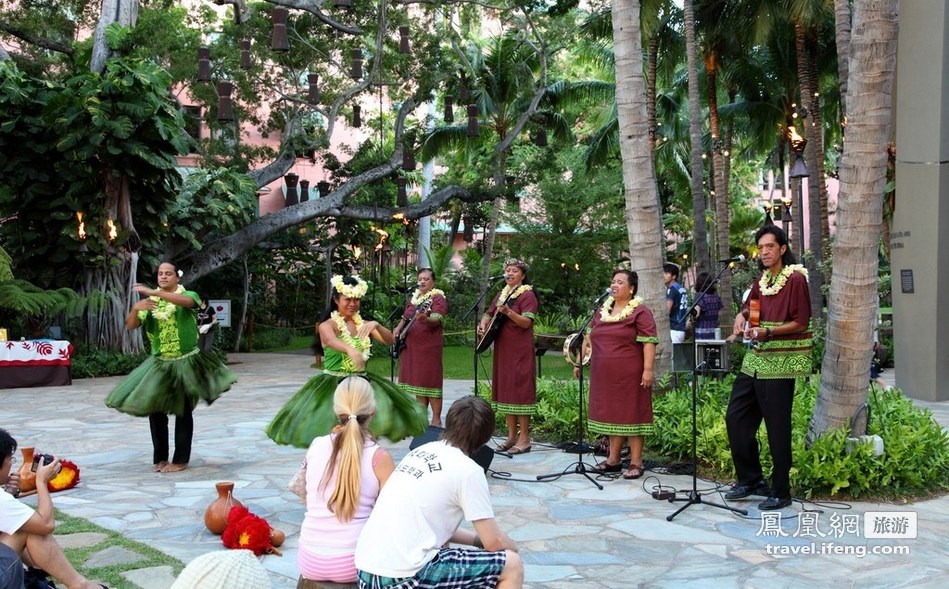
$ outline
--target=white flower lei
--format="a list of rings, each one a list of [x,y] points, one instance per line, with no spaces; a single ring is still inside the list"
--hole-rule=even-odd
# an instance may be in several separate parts
[[[525,292],[532,290],[532,286],[528,284],[522,284],[511,292],[512,290],[509,285],[505,285],[501,291],[497,300],[499,304],[516,299],[519,296]]]
[[[642,304],[642,299],[638,296],[631,299],[620,313],[614,316],[610,314],[611,308],[615,302],[613,296],[608,296],[604,302],[600,309],[600,319],[604,322],[610,323],[622,321],[631,315],[635,308]]]
[[[337,327],[340,333],[339,338],[345,343],[351,345],[361,352],[363,359],[367,361],[370,357],[371,353],[371,346],[370,337],[367,335],[361,338],[352,335],[346,325],[345,319],[337,312],[333,311],[331,314],[331,319]],[[359,313],[355,313],[352,318],[357,331],[363,325],[363,321]],[[350,359],[344,356],[344,364]],[[354,369],[353,365],[348,368]]]
[[[444,292],[439,289],[433,289],[424,294],[420,292],[420,289],[416,289],[413,294],[410,300],[412,305],[417,307],[418,306],[425,301],[430,299],[436,296],[440,295],[444,296]]]
[[[156,309],[149,311],[139,311],[138,315],[140,320],[144,320],[148,313],[150,312],[154,318],[160,321],[167,321],[173,319],[177,305],[158,296],[150,296],[149,299],[155,301],[157,305]],[[175,292],[177,294],[183,294],[185,290],[184,286],[179,284]]]
[[[334,275],[331,279],[331,284],[337,292],[349,298],[355,298],[360,299],[364,297],[368,290],[368,284],[356,275],[350,276],[357,281],[357,285],[348,285],[343,282],[343,277],[340,275]]]
[[[771,276],[770,271],[765,271],[759,280],[759,287],[762,295],[767,296],[777,295],[787,282],[791,274],[796,271],[800,273],[807,279],[808,275],[807,269],[802,264],[793,264],[783,267],[776,277],[773,278],[770,285],[768,283]]]

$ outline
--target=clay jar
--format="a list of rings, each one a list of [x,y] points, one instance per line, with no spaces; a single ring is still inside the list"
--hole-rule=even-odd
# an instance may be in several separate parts
[[[36,491],[36,475],[32,470],[32,465],[35,447],[21,447],[22,457],[22,463],[19,468],[19,486],[21,494]]]
[[[204,520],[207,529],[214,534],[218,535],[222,534],[226,527],[227,523],[227,517],[231,509],[236,506],[242,505],[242,503],[233,497],[234,482],[230,481],[224,481],[216,483],[218,497],[206,508]]]

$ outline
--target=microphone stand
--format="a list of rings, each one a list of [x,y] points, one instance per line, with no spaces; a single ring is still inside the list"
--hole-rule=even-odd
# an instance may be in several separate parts
[[[402,290],[402,297],[400,305],[395,307],[388,317],[387,319],[386,326],[392,325],[396,315],[405,308],[405,304],[408,297],[408,293],[413,289],[407,287]],[[396,372],[395,368],[396,360],[396,356],[394,352],[394,348],[391,348],[390,355],[390,382],[395,382],[395,378]]]
[[[478,391],[478,355],[477,351],[478,343],[478,337],[477,328],[480,321],[480,317],[474,317],[475,335],[472,350],[474,389],[474,394],[477,395]],[[478,298],[462,317],[461,322],[464,323],[473,314],[483,301],[488,293],[500,279],[496,279],[487,285]]]
[[[687,496],[682,498],[676,497],[669,499],[670,503],[682,501],[686,503],[672,514],[666,517],[667,521],[671,521],[679,514],[692,505],[701,504],[728,510],[743,515],[747,515],[747,510],[711,502],[703,499],[697,488],[697,425],[696,421],[697,409],[697,381],[700,369],[704,372],[707,362],[698,363],[696,338],[693,337],[692,355],[693,359],[692,381],[691,385],[692,403],[692,436],[691,443],[692,465],[692,487]],[[719,271],[714,280],[707,282],[702,290],[695,298],[685,317],[690,316],[702,298],[708,291],[730,267],[732,261],[728,261]]]
[[[583,343],[586,331],[599,309],[600,304],[610,293],[609,289],[596,300],[593,306],[593,311],[575,334],[570,346],[570,352],[577,352],[576,356],[579,360],[578,371],[578,385],[579,389],[578,402],[577,436],[574,448],[578,456],[576,461],[568,465],[560,472],[535,476],[538,481],[558,478],[567,474],[579,474],[585,477],[599,489],[603,491],[603,486],[591,476],[589,472],[600,473],[588,468],[583,461],[584,451],[587,446],[583,440],[583,427],[584,423],[583,410],[583,380],[584,376],[583,349]],[[570,471],[570,467],[574,468]]]

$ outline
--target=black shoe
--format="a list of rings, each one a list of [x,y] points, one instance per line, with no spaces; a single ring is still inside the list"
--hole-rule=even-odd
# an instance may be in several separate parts
[[[792,502],[792,498],[781,498],[772,496],[767,498],[764,502],[759,503],[758,508],[761,511],[765,511],[782,509],[790,506]]]
[[[727,500],[734,500],[743,499],[753,495],[755,495],[767,497],[770,493],[770,487],[763,481],[757,481],[759,482],[749,485],[735,485],[723,496]]]

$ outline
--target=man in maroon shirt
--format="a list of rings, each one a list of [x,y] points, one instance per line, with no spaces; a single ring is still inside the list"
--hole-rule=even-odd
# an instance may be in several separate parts
[[[791,418],[795,381],[797,376],[809,376],[812,372],[810,323],[811,311],[806,269],[797,263],[794,254],[789,250],[787,234],[771,223],[758,230],[756,240],[759,251],[759,266],[763,271],[759,279],[754,282],[749,296],[735,322],[733,333],[752,341],[753,346],[744,357],[740,373],[734,384],[726,414],[726,424],[738,482],[724,497],[729,500],[742,499],[752,495],[764,495],[768,498],[758,505],[761,510],[781,509],[791,504],[789,473],[792,459],[791,438],[792,429]],[[756,434],[763,418],[766,426],[769,446],[773,460],[772,484],[770,489],[764,481]],[[750,320],[751,326],[745,327],[745,320]],[[751,310],[758,309],[757,318]]]

